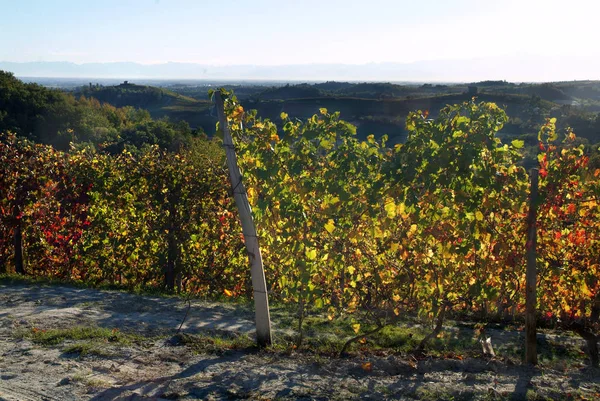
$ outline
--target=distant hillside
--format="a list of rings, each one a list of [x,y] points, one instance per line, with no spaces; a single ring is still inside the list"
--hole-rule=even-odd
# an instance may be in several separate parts
[[[279,87],[273,87],[265,90],[255,95],[257,97],[261,99],[279,100],[313,97],[318,97],[324,94],[319,88],[314,85],[305,84],[293,85],[287,85]]]
[[[30,83],[25,83],[14,77],[12,73],[0,71],[0,134],[11,132],[35,142],[49,144],[63,150],[69,149],[71,143],[97,147],[117,152],[127,146],[139,148],[147,144],[155,144],[170,150],[176,150],[191,143],[195,135],[187,123],[152,119],[148,111],[132,107],[127,103],[140,103],[144,99],[144,104],[150,106],[154,105],[172,103],[177,107],[182,107],[180,103],[172,101],[175,99],[183,103],[182,97],[178,95],[165,95],[160,89],[131,87],[131,93],[125,88],[103,91],[98,88],[98,94],[106,94],[103,103],[92,97],[80,96],[76,98],[72,94]],[[122,108],[111,105],[107,100],[112,100]],[[188,103],[197,104],[192,98]],[[127,97],[132,96],[133,101]],[[115,97],[110,97],[111,92]]]
[[[474,82],[470,84],[417,84],[331,82],[273,86],[238,83],[226,85],[234,90],[246,110],[257,109],[259,117],[280,122],[280,113],[285,112],[292,118],[306,119],[325,107],[332,112],[339,111],[342,119],[356,125],[359,139],[373,133],[377,138],[387,133],[390,145],[403,142],[406,137],[405,120],[409,112],[418,110],[427,111],[434,118],[443,107],[475,98],[480,101],[494,102],[505,109],[510,119],[498,135],[522,139],[525,143],[526,165],[533,165],[537,151],[537,132],[549,116],[558,118],[558,132],[563,135],[568,127],[573,129],[580,141],[594,151],[600,146],[600,81],[557,82],[544,84],[516,83],[497,80]],[[20,81],[11,74],[0,72],[0,131],[9,130],[38,141],[66,148],[70,142],[140,146],[146,143],[154,143],[173,150],[183,143],[188,143],[196,132],[188,127],[199,128],[209,135],[215,134],[216,115],[207,98],[207,92],[217,86],[210,82],[166,82],[168,89],[126,82],[113,86],[93,84],[77,87],[74,93],[72,82],[62,89],[67,93]],[[167,116],[172,121],[151,119]]]
[[[558,117],[561,129],[571,126],[578,135],[592,143],[600,142],[599,120],[594,109],[600,107],[600,83],[592,81],[533,84],[517,84],[504,81],[481,81],[468,84],[446,85],[442,84],[402,85],[391,83],[371,83],[331,82],[273,86],[269,87],[243,84],[231,85],[245,109],[258,109],[258,116],[278,121],[282,111],[294,118],[308,118],[324,107],[332,111],[340,111],[342,118],[356,125],[359,137],[389,135],[391,144],[405,141],[405,119],[410,111],[426,110],[434,117],[444,106],[468,100],[475,96],[478,100],[495,102],[506,110],[510,120],[501,133],[502,135],[523,137],[527,144],[533,146],[536,141],[536,133],[547,117]],[[166,116],[175,121],[186,121],[194,128],[200,128],[210,135],[214,134],[216,116],[207,98],[208,89],[215,87],[207,83],[193,84],[170,84],[166,89],[126,82],[115,86],[89,85],[78,89],[76,93],[118,106],[126,105],[148,109],[154,118]]]
[[[96,99],[102,102],[108,103],[116,107],[131,106],[148,110],[153,118],[169,117],[172,121],[187,121],[192,128],[201,128],[206,132],[213,132],[216,118],[210,116],[210,101],[206,100],[200,100],[179,94],[170,90],[151,86],[139,85],[125,81],[124,83],[114,86],[104,86],[92,84],[79,88],[74,92],[76,96],[83,96]]]

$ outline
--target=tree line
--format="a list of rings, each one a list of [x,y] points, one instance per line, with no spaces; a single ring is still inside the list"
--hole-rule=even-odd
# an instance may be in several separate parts
[[[37,143],[49,144],[60,150],[69,150],[70,143],[75,143],[78,147],[88,146],[105,149],[110,152],[117,153],[128,147],[138,148],[146,144],[156,144],[162,148],[174,151],[188,144],[193,137],[199,136],[184,122],[172,122],[167,119],[153,120],[148,111],[130,106],[115,107],[107,103],[102,103],[95,98],[82,96],[76,98],[71,94],[32,83],[24,83],[16,78],[12,73],[0,71],[0,132],[11,132]]]

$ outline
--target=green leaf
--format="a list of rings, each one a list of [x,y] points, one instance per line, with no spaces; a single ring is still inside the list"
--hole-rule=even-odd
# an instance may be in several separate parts
[[[523,147],[525,142],[522,140],[513,140],[511,143],[514,148],[519,149]]]
[[[320,143],[320,147],[321,147],[324,149],[328,150],[332,149],[334,145],[333,142],[330,141],[326,139],[322,139]]]

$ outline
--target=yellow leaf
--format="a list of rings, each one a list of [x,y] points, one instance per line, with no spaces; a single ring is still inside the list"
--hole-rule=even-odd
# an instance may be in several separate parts
[[[385,202],[384,208],[387,213],[387,218],[392,218],[396,217],[396,206],[394,202],[391,198],[387,198]]]
[[[416,232],[417,230],[417,226],[416,224],[412,224],[407,234],[407,235],[409,238],[413,236]]]
[[[307,249],[305,252],[305,254],[308,260],[315,260],[317,256],[317,252],[316,249]]]
[[[475,216],[477,221],[482,221],[484,218],[484,216],[481,211],[476,211]]]
[[[361,366],[363,370],[367,371],[371,371],[372,369],[372,363],[370,362],[366,362],[361,365]]]
[[[373,229],[373,233],[372,234],[374,238],[384,238],[384,231],[382,231],[379,227],[375,226]]]
[[[224,294],[229,297],[233,296],[233,292],[227,289],[224,289]]]
[[[581,288],[582,293],[587,296],[590,297],[593,295],[591,291],[589,289],[586,283],[584,282],[583,281]]]
[[[355,333],[358,333],[360,330],[361,325],[358,323],[354,324],[353,323],[352,327]]]
[[[278,135],[276,134],[278,133],[274,133],[270,135],[270,141],[279,142],[279,140],[280,140]]]
[[[400,203],[397,205],[396,212],[396,213],[402,216],[405,214],[405,205],[404,203]]]
[[[348,271],[351,275],[354,274],[355,270],[356,270],[354,266],[348,266],[347,269]]]
[[[244,110],[242,106],[238,106],[232,113],[232,118],[235,120],[240,120],[244,112]]]
[[[247,190],[247,194],[249,199],[252,204],[256,198],[256,192],[254,188],[253,187],[249,187]]]
[[[331,234],[335,229],[335,223],[333,219],[329,219],[327,223],[324,226],[327,232]]]

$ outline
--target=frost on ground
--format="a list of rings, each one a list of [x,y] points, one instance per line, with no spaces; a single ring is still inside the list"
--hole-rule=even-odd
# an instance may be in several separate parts
[[[566,369],[530,368],[487,359],[427,359],[416,361],[405,355],[383,354],[340,359],[307,354],[270,351],[236,350],[198,354],[183,342],[169,341],[188,312],[182,331],[191,335],[209,332],[251,333],[253,313],[243,307],[194,301],[190,309],[179,298],[162,298],[59,286],[15,285],[0,285],[0,400],[122,400],[257,399],[406,399],[444,400],[600,399],[600,371],[580,367]],[[132,333],[146,341],[103,343],[101,351],[74,353],[69,340],[55,345],[40,345],[18,333],[77,326],[101,327]]]

